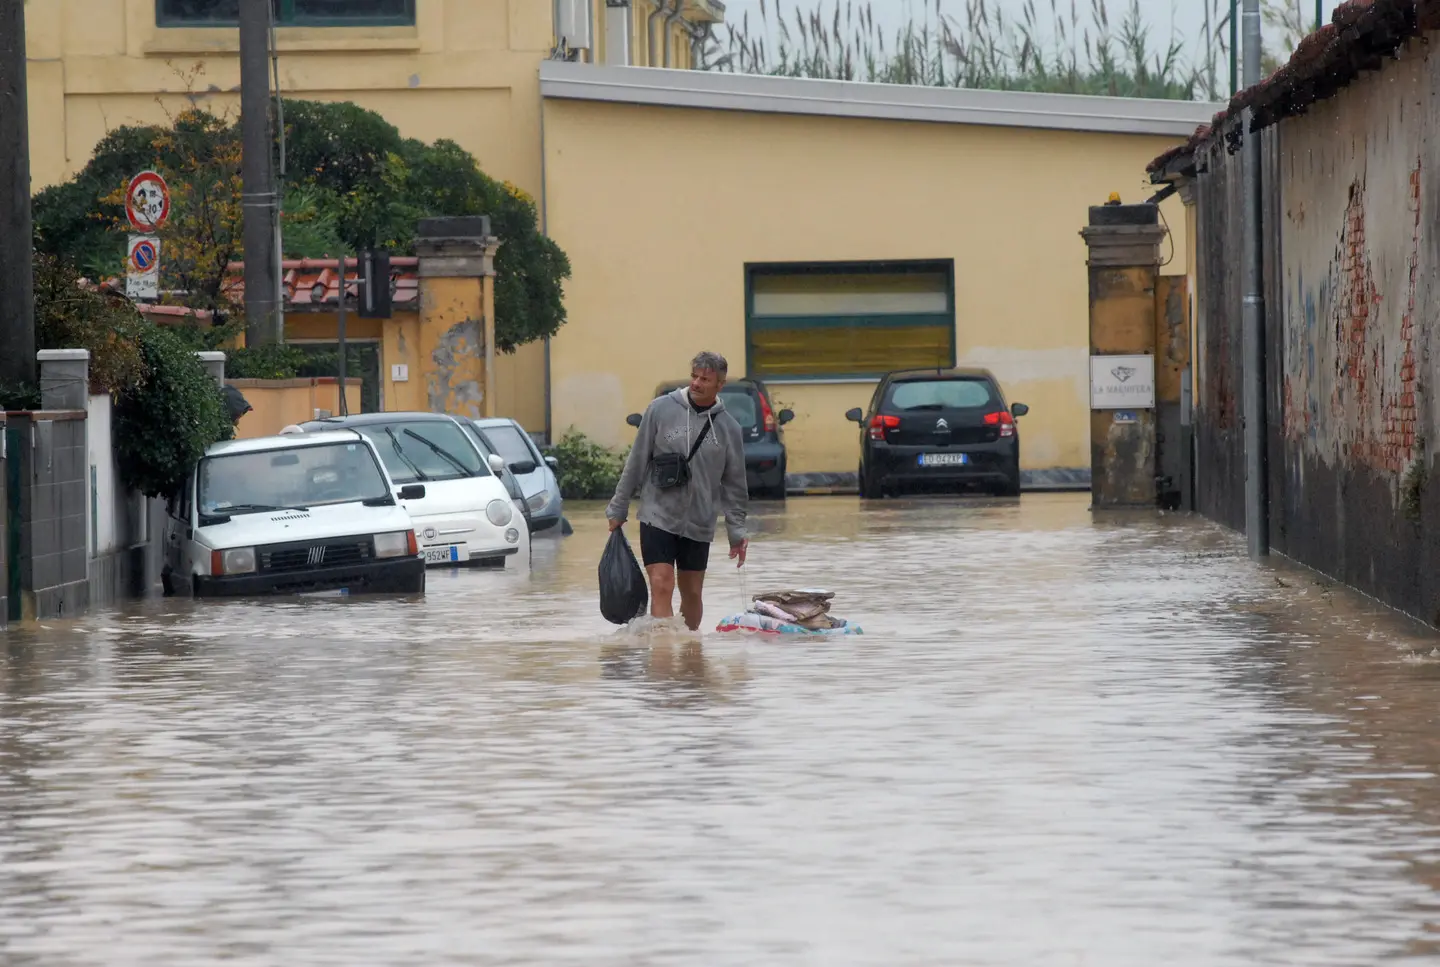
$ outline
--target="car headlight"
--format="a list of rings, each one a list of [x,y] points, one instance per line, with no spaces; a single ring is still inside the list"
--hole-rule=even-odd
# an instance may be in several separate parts
[[[218,575],[233,575],[253,573],[256,571],[256,555],[253,547],[244,547],[212,552],[212,570]]]
[[[414,531],[408,530],[404,531],[375,534],[373,539],[376,559],[380,559],[414,555],[418,553],[418,549]]]
[[[511,501],[507,500],[496,499],[489,502],[486,508],[486,516],[491,524],[498,527],[508,526],[513,517],[513,510]]]
[[[526,499],[526,504],[532,512],[537,512],[545,508],[549,501],[549,496],[547,492],[542,491]]]

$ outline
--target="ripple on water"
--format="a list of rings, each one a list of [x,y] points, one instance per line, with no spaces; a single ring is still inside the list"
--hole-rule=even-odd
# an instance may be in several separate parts
[[[156,601],[0,639],[0,963],[48,965],[172,963],[721,965],[1350,964],[1439,955],[1440,809],[1435,640],[1366,601],[1305,575],[1251,565],[1233,534],[1180,516],[1090,515],[1085,496],[1027,496],[1019,501],[802,499],[759,512],[750,568],[740,573],[720,558],[709,575],[702,633],[645,617],[618,629],[598,617],[594,568],[606,532],[597,508],[576,508],[572,539],[538,541],[530,572],[433,573],[425,600]],[[824,585],[865,636],[788,642],[705,631],[763,587]]]

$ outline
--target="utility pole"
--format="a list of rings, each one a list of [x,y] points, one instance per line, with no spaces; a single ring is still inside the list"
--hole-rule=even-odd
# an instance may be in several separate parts
[[[270,35],[271,0],[239,0],[239,32],[242,126],[242,195],[244,260],[244,294],[246,317],[246,345],[252,347],[277,342],[281,336],[280,327],[276,233],[277,188],[274,181],[272,128],[270,121],[269,39]]]
[[[1270,554],[1267,451],[1266,323],[1263,296],[1263,247],[1261,241],[1263,211],[1261,134],[1250,130],[1254,112],[1247,108],[1242,115],[1243,149],[1242,164],[1244,295],[1242,322],[1246,535],[1250,557],[1258,559]],[[1244,86],[1248,88],[1260,83],[1262,28],[1259,0],[1244,0],[1243,28]]]
[[[31,385],[37,383],[33,286],[33,233],[29,158],[25,23],[25,0],[0,0],[0,383]]]

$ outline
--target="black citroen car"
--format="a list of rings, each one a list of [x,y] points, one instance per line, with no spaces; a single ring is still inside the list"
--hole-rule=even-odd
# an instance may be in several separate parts
[[[882,379],[865,411],[857,407],[846,413],[846,418],[861,425],[860,495],[869,500],[905,490],[956,491],[978,488],[1009,497],[1020,494],[1019,435],[1016,419],[1029,413],[1025,403],[1007,404],[998,382],[987,369],[958,368],[891,372]]]

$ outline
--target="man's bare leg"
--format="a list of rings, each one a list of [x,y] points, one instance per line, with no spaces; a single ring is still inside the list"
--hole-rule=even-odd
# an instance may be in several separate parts
[[[685,620],[687,627],[692,631],[697,631],[700,626],[703,611],[702,590],[706,572],[680,570],[676,576],[680,592],[681,604],[681,613]]]
[[[671,564],[654,564],[645,567],[650,585],[651,615],[656,618],[670,618],[674,616],[673,605],[673,597],[676,584],[676,572]]]

